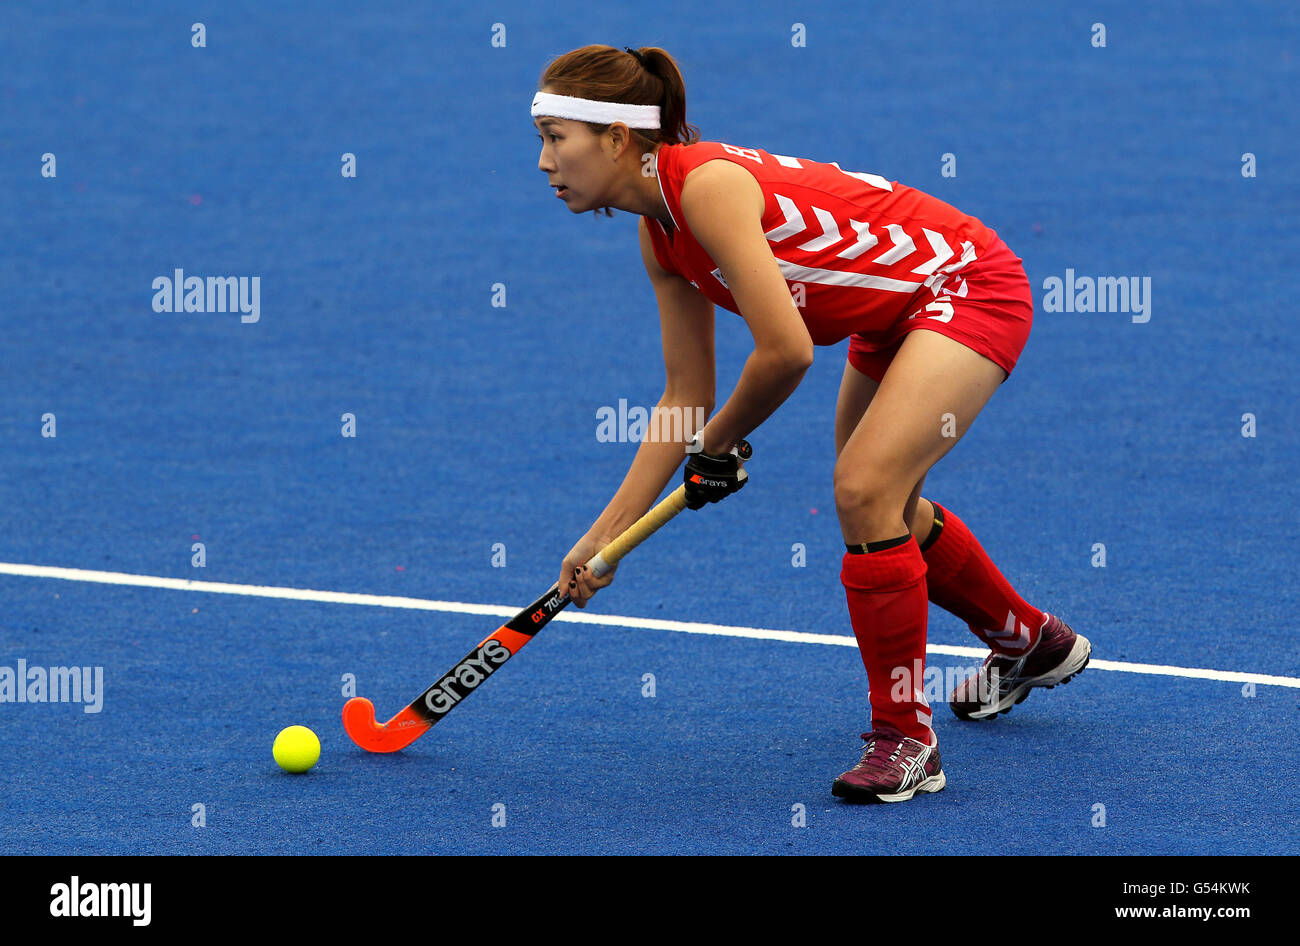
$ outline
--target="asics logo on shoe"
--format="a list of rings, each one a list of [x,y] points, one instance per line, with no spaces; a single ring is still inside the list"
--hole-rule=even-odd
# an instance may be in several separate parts
[[[902,759],[899,763],[904,770],[904,777],[899,790],[905,790],[915,783],[924,779],[925,775],[924,771],[925,763],[930,752],[927,750],[920,755]]]

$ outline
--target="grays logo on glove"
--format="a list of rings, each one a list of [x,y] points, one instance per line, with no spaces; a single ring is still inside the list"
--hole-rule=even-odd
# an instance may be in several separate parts
[[[735,446],[729,453],[718,456],[703,453],[700,442],[701,436],[698,431],[686,448],[688,458],[685,469],[684,478],[686,505],[692,509],[699,509],[707,503],[715,503],[743,487],[748,479],[741,461],[749,456],[749,445],[743,441]]]

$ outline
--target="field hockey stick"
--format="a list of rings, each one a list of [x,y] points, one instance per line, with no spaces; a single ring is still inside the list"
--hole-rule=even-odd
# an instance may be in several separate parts
[[[487,637],[435,683],[385,724],[377,723],[373,702],[363,697],[352,697],[343,706],[342,719],[345,731],[358,746],[370,752],[383,753],[401,750],[419,738],[516,654],[571,601],[567,592],[561,593],[558,584]],[[625,556],[686,507],[684,483],[589,560],[587,566],[594,578],[603,577]],[[744,462],[752,456],[751,446],[743,440],[732,450]]]

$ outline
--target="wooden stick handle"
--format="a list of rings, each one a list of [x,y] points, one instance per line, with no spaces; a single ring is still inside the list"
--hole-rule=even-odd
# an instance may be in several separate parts
[[[679,513],[686,508],[685,489],[683,484],[654,507],[588,561],[587,567],[595,578],[603,577],[627,554]]]
[[[600,578],[606,574],[627,554],[679,513],[686,508],[685,489],[684,483],[649,511],[587,562],[586,566],[595,578]],[[748,441],[742,440],[733,447],[732,452],[743,462],[752,458],[752,449]]]

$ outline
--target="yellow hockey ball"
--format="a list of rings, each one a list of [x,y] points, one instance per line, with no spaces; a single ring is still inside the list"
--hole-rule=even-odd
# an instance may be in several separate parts
[[[276,762],[283,770],[293,773],[305,773],[316,764],[320,756],[320,742],[315,733],[307,727],[294,725],[282,730],[277,736],[273,744],[272,753]]]

